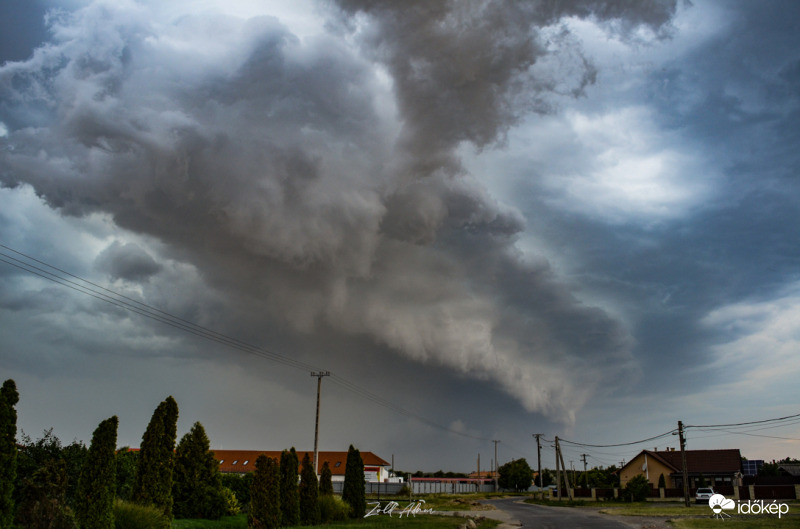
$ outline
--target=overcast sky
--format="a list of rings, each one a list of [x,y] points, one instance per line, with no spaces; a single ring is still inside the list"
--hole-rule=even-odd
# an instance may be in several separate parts
[[[345,451],[350,443],[410,470],[474,470],[478,453],[488,469],[497,439],[499,463],[521,457],[536,462],[534,432],[590,444],[621,444],[657,436],[678,426],[751,422],[797,414],[800,371],[800,2],[700,1],[425,2],[208,0],[162,1],[13,0],[0,3],[0,245],[0,379],[14,378],[21,393],[18,426],[34,439],[50,426],[63,441],[88,440],[100,420],[119,415],[119,445],[138,446],[153,409],[170,394],[180,406],[179,436],[200,420],[216,449],[313,449],[317,369],[333,373],[322,382],[320,449]],[[162,323],[11,266],[22,261],[47,269],[16,251],[152,307],[257,347],[248,353]],[[778,429],[689,430],[687,448],[739,448],[748,459],[800,457],[800,425],[794,420]],[[608,466],[632,458],[641,448],[679,446],[669,435],[643,444],[611,448],[572,447],[564,459]],[[542,465],[555,466],[546,442]]]

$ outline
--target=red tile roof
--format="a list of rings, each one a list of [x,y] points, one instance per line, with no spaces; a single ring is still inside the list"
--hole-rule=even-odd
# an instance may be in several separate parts
[[[227,473],[245,473],[255,471],[255,460],[262,454],[274,459],[280,460],[281,451],[237,450],[214,450],[215,459],[220,462],[219,467],[220,472]],[[319,451],[319,472],[326,460],[333,475],[344,475],[348,451],[340,452]],[[365,467],[389,467],[389,463],[371,452],[359,452]],[[297,451],[298,459],[301,463],[306,453],[312,461],[314,456],[313,451],[307,452]]]
[[[706,474],[731,474],[742,471],[740,449],[722,449],[720,450],[686,450],[687,472],[695,474],[701,473]],[[653,457],[678,472],[682,472],[681,452],[677,450],[673,451],[654,451],[644,450],[648,457]]]

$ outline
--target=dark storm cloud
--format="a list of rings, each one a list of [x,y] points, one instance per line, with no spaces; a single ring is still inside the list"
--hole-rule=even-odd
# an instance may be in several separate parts
[[[116,241],[98,255],[95,261],[95,267],[106,273],[113,279],[124,279],[132,281],[142,281],[159,272],[163,268],[147,252],[137,245],[132,243],[122,244]]]
[[[555,53],[539,31],[565,17],[590,17],[625,32],[642,23],[659,31],[675,10],[674,3],[638,2],[630,10],[611,2],[476,3],[343,4],[350,18],[334,33],[300,41],[274,18],[214,20],[228,29],[223,38],[208,38],[217,26],[201,15],[187,16],[168,26],[151,20],[146,7],[130,4],[116,10],[96,4],[57,19],[52,27],[53,43],[38,50],[30,61],[0,68],[0,118],[10,131],[1,141],[0,179],[7,185],[25,183],[65,215],[109,214],[118,226],[159,239],[167,256],[192,263],[208,283],[226,294],[228,305],[272,325],[309,333],[323,325],[341,335],[366,337],[414,360],[490,381],[518,399],[526,409],[570,419],[603,381],[633,367],[630,336],[612,316],[580,302],[545,263],[529,263],[514,247],[526,221],[518,211],[497,202],[462,166],[456,151],[465,142],[481,150],[503,141],[504,135],[525,113],[550,111],[549,95],[578,95],[595,76],[578,48],[561,59],[575,58],[567,83],[545,59]],[[113,277],[151,282],[162,268],[142,247],[118,244],[99,254],[96,265]],[[597,366],[591,381],[577,366]],[[374,70],[380,64],[390,80]]]

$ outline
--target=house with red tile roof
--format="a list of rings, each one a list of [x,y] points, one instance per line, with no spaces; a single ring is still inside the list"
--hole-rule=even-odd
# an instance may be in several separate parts
[[[739,449],[724,449],[720,450],[685,450],[686,460],[690,488],[699,487],[701,476],[709,486],[733,486],[742,474],[742,463]],[[644,450],[619,470],[620,480],[620,486],[624,487],[636,475],[645,475],[653,488],[657,488],[660,475],[664,475],[666,488],[683,488],[683,477],[681,452],[677,450],[657,451]]]
[[[241,450],[213,450],[214,456],[218,462],[220,472],[227,473],[243,474],[255,471],[255,461],[262,454],[274,459],[280,460],[281,451]],[[361,457],[364,464],[365,480],[369,482],[382,482],[388,480],[389,476],[390,463],[371,452],[360,452]],[[318,475],[326,461],[331,471],[333,481],[344,481],[347,456],[347,451],[340,452],[318,451],[319,464]],[[314,455],[313,451],[307,452],[297,451],[298,459],[301,463],[306,453],[313,462]]]

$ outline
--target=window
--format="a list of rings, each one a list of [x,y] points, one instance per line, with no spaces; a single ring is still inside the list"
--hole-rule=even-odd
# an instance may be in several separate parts
[[[232,465],[236,465],[238,462],[238,460],[234,460],[232,464]]]
[[[244,465],[246,466],[249,462],[249,460],[245,460],[243,464]]]
[[[220,466],[224,461],[225,460],[220,460],[219,462]]]
[[[334,466],[336,467],[334,468],[337,468],[341,466],[341,461],[337,461],[339,462],[336,462]]]

